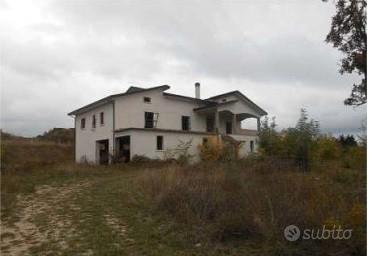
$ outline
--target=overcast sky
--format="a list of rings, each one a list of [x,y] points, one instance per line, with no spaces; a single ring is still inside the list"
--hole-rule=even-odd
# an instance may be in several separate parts
[[[307,109],[311,117],[319,121],[323,132],[344,133],[356,133],[366,115],[366,106],[355,108],[343,105],[343,100],[349,96],[353,82],[359,82],[358,76],[348,75],[341,76],[338,72],[341,54],[324,42],[335,9],[332,3],[324,3],[320,0],[275,0],[259,1],[255,0],[193,1],[174,0],[166,1],[135,0],[130,1],[56,0],[14,0],[8,1],[0,0],[1,82],[2,95],[1,104],[1,127],[7,131],[20,135],[33,136],[54,127],[73,127],[73,119],[66,114],[70,111],[110,94],[123,92],[130,86],[148,87],[166,84],[171,86],[170,92],[194,97],[194,82],[200,82],[202,98],[233,90],[239,90],[268,112],[270,116],[275,116],[280,128],[294,126],[303,107]]]

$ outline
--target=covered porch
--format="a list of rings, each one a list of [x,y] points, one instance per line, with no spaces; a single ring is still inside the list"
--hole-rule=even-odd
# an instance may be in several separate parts
[[[196,110],[199,115],[205,116],[206,122],[206,132],[214,132],[219,134],[228,135],[237,135],[256,136],[260,128],[260,116],[251,113],[245,112],[235,112],[231,109],[221,108],[217,106],[213,107]],[[254,129],[247,129],[242,127],[242,121],[249,119],[255,119],[256,125]]]

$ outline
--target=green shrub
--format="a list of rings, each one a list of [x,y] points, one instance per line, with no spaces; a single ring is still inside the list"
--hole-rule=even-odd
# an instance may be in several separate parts
[[[261,131],[259,132],[260,150],[262,154],[272,157],[287,159],[291,159],[296,162],[299,167],[304,171],[309,171],[312,166],[312,160],[315,157],[316,141],[319,135],[319,123],[313,119],[309,119],[308,115],[305,109],[301,109],[300,117],[295,127],[296,128],[290,128],[283,130],[280,134],[275,130],[276,126],[275,119],[269,124],[269,119],[265,118],[261,124]]]

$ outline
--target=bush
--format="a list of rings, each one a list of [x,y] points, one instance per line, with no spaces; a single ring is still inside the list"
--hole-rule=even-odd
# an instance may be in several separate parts
[[[222,140],[217,136],[209,136],[207,140],[202,143],[204,144],[198,145],[198,147],[199,151],[201,160],[208,161],[214,161],[219,160],[222,158],[223,150],[223,145],[224,147]]]
[[[336,138],[326,136],[322,136],[317,140],[316,149],[319,159],[324,160],[333,160],[338,159],[341,157],[342,151],[340,143],[338,142]]]
[[[229,161],[234,160],[238,158],[239,152],[240,144],[233,141],[229,141],[219,136],[211,136],[202,144],[198,146],[199,152],[201,160],[206,161]]]
[[[185,141],[179,140],[179,144],[174,148],[169,148],[164,151],[164,154],[163,159],[166,161],[172,161],[174,160],[181,164],[188,164],[194,156],[189,153],[189,150],[192,144],[192,139],[191,139],[187,141]]]
[[[153,160],[148,157],[144,155],[135,155],[133,156],[131,161],[134,163],[145,163],[153,161]]]
[[[317,139],[319,136],[319,123],[313,119],[309,119],[308,115],[305,109],[301,109],[300,117],[295,127],[284,130],[279,134],[275,131],[276,125],[274,118],[269,125],[269,119],[265,118],[261,124],[261,130],[259,133],[260,148],[261,153],[267,156],[285,159],[291,159],[296,162],[299,167],[304,171],[308,171],[311,169],[315,155],[317,145],[316,144]]]
[[[268,117],[267,116],[262,120],[261,125],[261,127],[259,133],[259,151],[263,154],[267,155],[268,156],[279,156],[282,151],[282,143],[281,138],[275,128],[276,128],[275,118],[273,117],[271,121],[271,123]]]
[[[344,164],[345,167],[350,168],[365,170],[367,166],[367,148],[363,146],[359,146],[355,147],[352,147],[347,150],[344,154],[343,160]]]

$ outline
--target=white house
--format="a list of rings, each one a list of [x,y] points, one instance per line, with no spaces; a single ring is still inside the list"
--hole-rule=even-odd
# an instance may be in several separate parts
[[[200,83],[195,83],[195,98],[164,92],[171,87],[166,85],[149,88],[130,87],[125,93],[112,95],[99,100],[73,111],[67,115],[75,116],[75,157],[77,162],[109,163],[113,156],[129,161],[136,155],[142,155],[152,158],[165,159],[172,150],[176,150],[182,142],[190,142],[189,153],[195,156],[194,160],[198,160],[198,145],[203,143],[209,136],[218,134],[243,143],[238,155],[243,156],[257,150],[257,131],[259,127],[261,116],[268,115],[265,111],[250,100],[239,91],[234,91],[204,99],[200,99]],[[250,130],[241,128],[241,121],[248,118],[257,119],[257,129]]]

